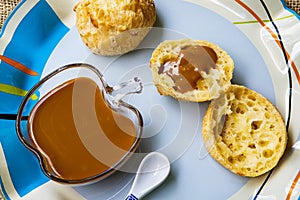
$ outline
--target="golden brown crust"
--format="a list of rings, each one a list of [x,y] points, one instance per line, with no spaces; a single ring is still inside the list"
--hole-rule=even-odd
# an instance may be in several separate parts
[[[112,1],[108,0],[81,0],[74,8],[76,15],[76,26],[81,37],[84,43],[90,48],[93,53],[108,56],[123,54],[132,50],[138,46],[138,45],[147,34],[153,25],[156,19],[156,12],[154,2],[153,0],[116,0]]]
[[[156,86],[159,93],[166,96],[168,95],[180,100],[183,100],[197,102],[201,102],[210,100],[216,98],[230,86],[234,67],[234,63],[230,56],[223,50],[218,46],[212,43],[206,41],[200,40],[184,39],[179,40],[168,40],[163,42],[153,51],[152,56],[150,60],[150,66],[152,73],[153,81]],[[181,48],[189,45],[193,46],[194,45],[206,46],[214,50],[217,55],[217,59],[216,68],[209,71],[209,73],[205,75],[205,77],[197,82],[197,89],[183,93],[179,92],[174,89],[174,82],[168,75],[164,74],[159,74],[159,69],[162,64],[167,60],[177,57]]]
[[[288,138],[284,122],[280,114],[276,108],[270,101],[258,93],[243,86],[232,85],[223,96],[217,99],[213,100],[209,106],[204,118],[202,128],[202,135],[208,153],[223,166],[233,172],[239,175],[253,177],[263,174],[275,167],[284,153],[287,143]]]

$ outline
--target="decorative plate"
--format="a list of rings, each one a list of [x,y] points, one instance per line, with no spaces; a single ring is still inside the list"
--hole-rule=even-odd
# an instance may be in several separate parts
[[[125,99],[139,109],[145,121],[144,136],[140,148],[144,152],[159,151],[165,153],[171,162],[171,174],[161,186],[145,197],[145,199],[294,199],[300,199],[300,130],[300,66],[300,16],[286,7],[283,1],[277,0],[244,1],[208,0],[155,0],[157,12],[157,20],[155,26],[136,50],[122,56],[104,57],[92,54],[82,42],[74,25],[75,16],[73,10],[76,0],[63,1],[51,0],[23,0],[9,17],[0,34],[0,168],[1,176],[0,183],[2,192],[6,199],[68,199],[124,199],[132,184],[134,173],[119,172],[104,180],[90,185],[73,187],[54,183],[46,178],[40,168],[37,160],[18,140],[15,129],[15,116],[24,95],[42,77],[64,64],[78,62],[87,62],[97,67],[104,75],[107,82],[113,85],[136,76],[141,78],[145,86],[142,94]],[[168,97],[160,96],[152,82],[149,61],[153,49],[161,42],[168,39],[178,39],[186,37],[214,42],[229,53],[235,62],[235,68],[232,82],[244,85],[264,95],[272,101],[284,117],[289,136],[289,142],[284,156],[276,167],[268,173],[256,178],[241,177],[228,171],[211,158],[206,152],[201,135],[201,125],[208,103],[193,103],[178,101]],[[32,96],[32,102],[40,97]]]

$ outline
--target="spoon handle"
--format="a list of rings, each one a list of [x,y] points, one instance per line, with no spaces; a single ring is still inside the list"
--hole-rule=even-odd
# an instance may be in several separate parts
[[[124,199],[127,200],[138,200],[138,198],[132,194],[128,194],[126,198]]]

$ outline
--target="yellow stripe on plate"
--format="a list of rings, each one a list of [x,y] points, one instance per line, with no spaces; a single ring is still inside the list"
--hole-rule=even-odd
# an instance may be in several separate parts
[[[249,24],[258,23],[258,21],[256,20],[252,20],[250,21],[245,21],[237,22],[233,22],[233,24]],[[294,15],[290,15],[283,17],[274,19],[274,21],[284,20],[285,19],[290,18],[296,16]],[[261,20],[264,22],[272,22],[269,20]]]
[[[20,96],[24,96],[26,95],[28,91],[18,88],[17,87],[5,84],[0,84],[0,92],[2,92],[14,95]],[[35,94],[34,93],[31,97],[32,100],[37,100],[38,98],[39,97]]]

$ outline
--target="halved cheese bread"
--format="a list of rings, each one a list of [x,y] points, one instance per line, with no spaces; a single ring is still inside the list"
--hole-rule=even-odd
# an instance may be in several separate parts
[[[223,50],[218,46],[210,42],[201,40],[185,39],[179,40],[167,40],[159,44],[152,54],[150,62],[150,66],[152,73],[153,81],[159,93],[166,96],[171,96],[177,99],[196,102],[202,102],[216,98],[230,86],[234,67],[234,62],[227,52]]]
[[[208,108],[203,121],[202,129],[202,133],[205,145],[208,152],[215,160],[231,171],[239,175],[253,177],[261,175],[275,167],[282,156],[286,147],[288,138],[285,125],[281,115],[272,103],[260,94],[243,86],[236,85],[232,85],[225,93],[218,98],[212,101]]]

